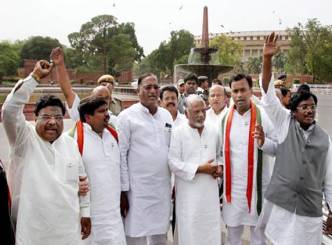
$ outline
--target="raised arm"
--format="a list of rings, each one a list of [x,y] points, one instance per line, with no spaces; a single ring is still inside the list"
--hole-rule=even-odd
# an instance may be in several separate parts
[[[18,142],[22,142],[26,138],[25,133],[27,129],[27,126],[23,112],[24,107],[26,103],[28,103],[31,95],[38,84],[39,80],[46,76],[51,72],[52,66],[46,61],[42,60],[37,62],[32,73],[28,77],[24,79],[19,81],[14,87],[11,92],[7,97],[3,105],[2,110],[2,115],[4,128],[10,144],[13,145]]]
[[[273,32],[266,38],[265,43],[263,49],[263,62],[262,87],[265,93],[267,93],[269,85],[272,75],[272,57],[278,52],[279,48],[277,45],[277,42],[278,36]]]
[[[64,58],[64,54],[62,49],[58,47],[52,50],[50,57],[54,65],[55,70],[57,75],[57,79],[61,88],[61,89],[64,94],[67,103],[69,108],[71,108],[74,102],[76,96],[72,89],[67,70],[65,66]]]

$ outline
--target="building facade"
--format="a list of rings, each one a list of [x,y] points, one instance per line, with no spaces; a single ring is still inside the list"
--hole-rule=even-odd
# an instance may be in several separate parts
[[[243,46],[243,50],[242,61],[244,62],[248,61],[249,57],[258,57],[262,56],[263,47],[266,37],[273,31],[245,31],[241,32],[237,32],[217,33],[210,33],[209,38],[210,40],[217,36],[224,34],[229,37],[233,40],[239,42]],[[287,52],[290,47],[290,42],[291,38],[288,31],[283,30],[279,30],[274,32],[278,34],[279,38],[278,44],[280,45],[281,52]],[[195,36],[195,43],[198,48],[201,44],[201,36]]]

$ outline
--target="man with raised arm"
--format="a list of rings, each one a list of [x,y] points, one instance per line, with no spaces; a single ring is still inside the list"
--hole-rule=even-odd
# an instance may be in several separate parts
[[[11,149],[11,156],[8,175],[9,179],[9,186],[13,197],[12,214],[16,222],[16,245],[43,245],[47,244],[68,245],[76,245],[80,243],[82,233],[83,240],[89,236],[91,227],[90,216],[90,204],[89,195],[79,198],[78,191],[79,176],[86,176],[81,157],[74,140],[70,137],[63,133],[63,117],[65,113],[65,108],[60,99],[52,95],[42,96],[37,102],[35,108],[36,121],[34,125],[26,121],[23,112],[24,105],[29,102],[30,97],[41,79],[49,74],[52,67],[47,61],[38,61],[35,66],[33,72],[26,78],[18,82],[7,97],[2,109],[3,124]]]
[[[278,145],[275,152],[276,158],[273,174],[265,196],[264,208],[259,225],[265,227],[265,234],[272,243],[278,245],[292,245],[296,244],[307,245],[317,245],[322,243],[322,199],[324,194],[327,204],[332,205],[332,150],[330,137],[315,121],[315,116],[317,105],[317,96],[307,91],[296,93],[292,96],[290,103],[290,110],[285,109],[277,98],[273,84],[270,80],[272,72],[272,57],[278,52],[277,37],[273,32],[267,37],[263,50],[263,71],[261,83],[262,96],[262,104],[278,132]],[[332,235],[332,221],[330,215],[323,229],[327,233]]]
[[[120,171],[120,154],[119,150],[117,132],[108,124],[110,116],[108,110],[108,104],[107,100],[109,93],[108,89],[104,86],[99,86],[94,89],[93,95],[82,100],[78,108],[80,119],[69,133],[77,142],[89,180],[91,192],[91,223],[92,221],[91,245],[125,245],[124,229],[120,213],[120,196],[121,192]],[[74,97],[66,71],[62,49],[57,48],[52,51],[51,58],[53,61],[60,85],[66,97],[68,104],[70,103],[70,93]]]

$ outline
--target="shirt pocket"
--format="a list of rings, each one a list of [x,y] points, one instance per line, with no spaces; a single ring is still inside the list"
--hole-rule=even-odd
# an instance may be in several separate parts
[[[172,125],[166,123],[164,127],[164,134],[165,142],[168,147],[170,147],[170,143],[172,131]]]
[[[69,184],[77,184],[79,180],[79,166],[77,162],[74,158],[66,158],[65,161],[65,182]]]

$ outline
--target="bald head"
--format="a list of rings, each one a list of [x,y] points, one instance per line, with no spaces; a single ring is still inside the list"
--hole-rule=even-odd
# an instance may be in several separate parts
[[[217,114],[222,111],[225,106],[225,89],[223,86],[216,84],[212,86],[209,91],[209,103],[216,114]]]
[[[91,94],[92,96],[104,98],[104,99],[107,103],[108,105],[110,104],[111,96],[109,89],[106,86],[100,85],[96,87],[95,87],[92,92]]]

